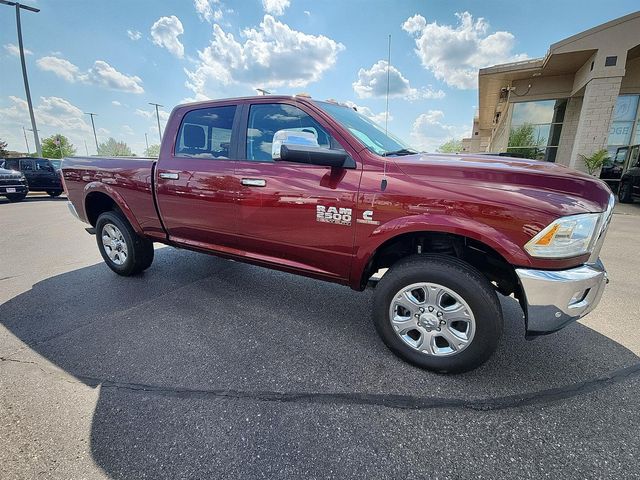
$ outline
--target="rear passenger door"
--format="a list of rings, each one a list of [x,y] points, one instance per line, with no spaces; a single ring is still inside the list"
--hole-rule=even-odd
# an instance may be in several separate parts
[[[37,177],[35,173],[35,163],[33,159],[21,159],[20,162],[20,170],[25,176],[30,189],[39,189],[38,181]]]
[[[173,114],[181,119],[177,135],[170,150],[161,152],[155,175],[158,208],[165,228],[172,241],[190,246],[221,251],[235,246],[237,207],[235,196],[238,190],[238,183],[234,175],[235,160],[237,156],[236,128],[238,107],[235,103],[206,107],[190,108],[183,106],[183,111]]]

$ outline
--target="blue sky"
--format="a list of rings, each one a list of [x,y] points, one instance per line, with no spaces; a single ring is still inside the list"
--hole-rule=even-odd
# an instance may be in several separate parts
[[[126,141],[138,155],[143,153],[147,132],[150,144],[158,143],[157,125],[148,101],[165,105],[162,124],[173,106],[183,101],[254,94],[257,86],[282,94],[308,92],[315,98],[353,102],[364,114],[384,120],[388,34],[392,34],[390,120],[388,129],[418,147],[431,150],[449,138],[467,135],[477,103],[477,68],[498,63],[543,56],[551,43],[637,9],[637,0],[599,1],[497,1],[261,0],[165,0],[129,1],[31,0],[42,11],[21,13],[31,91],[41,138],[58,132],[68,136],[81,154],[96,152],[89,119],[83,112],[95,111],[99,142],[111,137]],[[30,128],[20,67],[15,48],[17,42],[14,9],[0,5],[0,136],[14,150],[26,150],[22,127]],[[33,152],[33,138],[28,139]]]

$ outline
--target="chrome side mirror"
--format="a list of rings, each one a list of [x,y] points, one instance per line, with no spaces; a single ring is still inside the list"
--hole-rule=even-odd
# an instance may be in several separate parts
[[[276,161],[281,160],[281,150],[283,145],[290,146],[302,146],[320,148],[315,134],[309,132],[294,130],[279,130],[274,134],[272,142],[272,159]]]

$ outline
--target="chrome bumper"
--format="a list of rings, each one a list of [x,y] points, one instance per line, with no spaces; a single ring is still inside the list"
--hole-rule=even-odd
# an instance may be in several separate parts
[[[516,273],[520,281],[524,294],[523,305],[525,312],[527,336],[535,336],[553,332],[586,315],[596,307],[608,282],[607,272],[599,258],[596,263],[583,265],[569,270],[557,271],[522,269],[516,269]]]

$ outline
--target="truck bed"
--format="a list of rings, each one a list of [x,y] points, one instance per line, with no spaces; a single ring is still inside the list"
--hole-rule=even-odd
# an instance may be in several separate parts
[[[69,200],[75,205],[78,216],[92,224],[96,223],[91,211],[86,210],[86,200],[89,195],[107,195],[124,200],[121,205],[128,205],[131,211],[123,211],[137,232],[146,233],[150,235],[160,236],[164,234],[157,212],[153,196],[153,176],[157,159],[153,158],[131,157],[68,157],[63,160],[62,167],[64,181]]]

